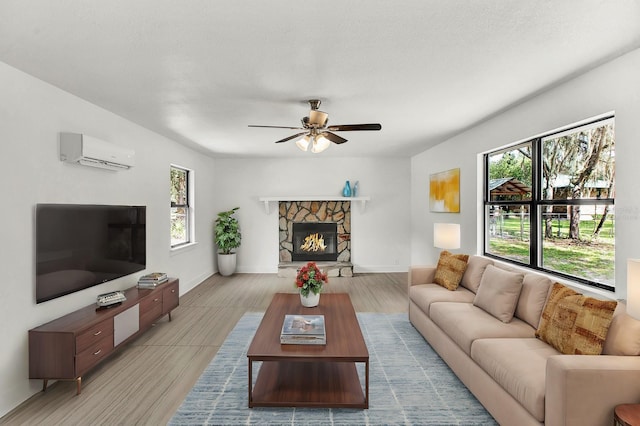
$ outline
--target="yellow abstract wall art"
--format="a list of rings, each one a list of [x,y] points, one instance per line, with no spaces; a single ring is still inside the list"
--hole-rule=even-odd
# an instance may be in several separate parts
[[[430,211],[435,212],[441,212],[460,213],[460,169],[457,168],[430,175],[430,182],[429,203]]]

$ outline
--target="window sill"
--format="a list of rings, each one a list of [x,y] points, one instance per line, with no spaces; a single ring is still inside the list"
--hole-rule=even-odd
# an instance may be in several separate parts
[[[174,247],[170,247],[170,256],[176,255],[186,251],[189,251],[195,248],[198,244],[197,240],[196,242],[192,242]]]

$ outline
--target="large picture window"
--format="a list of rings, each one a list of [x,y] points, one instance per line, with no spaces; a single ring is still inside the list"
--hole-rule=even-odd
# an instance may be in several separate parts
[[[613,116],[531,140],[502,150],[485,154],[485,254],[552,273],[612,291],[615,285],[615,214],[614,210],[615,190],[615,141]]]
[[[192,184],[192,171],[176,166],[171,166],[170,171],[170,216],[171,220],[170,223],[171,247],[174,248],[191,242],[192,228],[192,215],[193,213],[191,196],[190,192]]]

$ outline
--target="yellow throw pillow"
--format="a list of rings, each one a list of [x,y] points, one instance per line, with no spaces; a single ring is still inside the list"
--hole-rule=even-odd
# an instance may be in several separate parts
[[[460,254],[455,255],[445,250],[441,252],[435,273],[434,282],[449,290],[456,290],[461,280],[466,268],[469,257],[468,255]]]
[[[549,299],[553,308],[553,313],[548,313],[547,318],[542,319],[536,336],[551,345],[559,351],[566,354],[601,355],[608,330],[610,326],[617,302],[596,299],[582,295],[556,282]]]

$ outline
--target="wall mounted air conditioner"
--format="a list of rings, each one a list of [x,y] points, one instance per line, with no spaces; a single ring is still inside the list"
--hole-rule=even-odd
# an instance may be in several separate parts
[[[72,133],[60,133],[60,160],[62,161],[111,170],[117,170],[128,169],[135,165],[135,151],[82,134]]]

